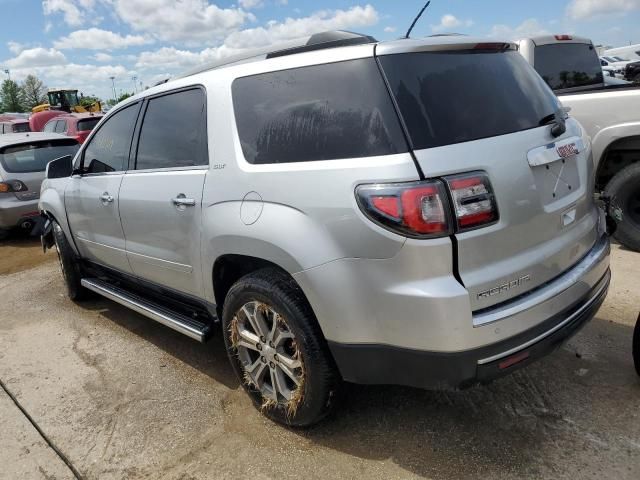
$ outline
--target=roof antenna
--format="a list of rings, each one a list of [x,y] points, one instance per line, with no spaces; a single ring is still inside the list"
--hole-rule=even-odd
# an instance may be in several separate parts
[[[412,23],[406,34],[405,39],[408,39],[410,35],[416,24],[421,17],[425,11],[429,6],[431,2],[431,0],[429,0],[421,10]]]

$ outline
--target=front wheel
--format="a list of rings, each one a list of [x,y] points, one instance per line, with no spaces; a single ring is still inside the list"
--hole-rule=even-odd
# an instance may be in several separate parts
[[[299,287],[290,276],[274,268],[267,268],[242,277],[230,289],[224,303],[222,322],[225,342],[229,358],[240,381],[258,409],[274,421],[291,426],[306,427],[318,422],[328,415],[334,406],[341,381],[328,347],[311,308]]]
[[[74,301],[81,301],[91,297],[91,292],[83,287],[81,283],[82,274],[79,262],[62,229],[58,223],[53,222],[53,235],[58,256],[59,262],[67,290],[69,298]]]
[[[620,209],[622,216],[622,221],[618,223],[614,238],[628,248],[636,251],[640,251],[640,162],[629,165],[620,171],[610,180],[605,189],[605,195],[609,197],[611,204],[610,208],[616,209]]]

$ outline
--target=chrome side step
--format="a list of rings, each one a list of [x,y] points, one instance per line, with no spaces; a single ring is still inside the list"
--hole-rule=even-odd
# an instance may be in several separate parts
[[[84,278],[80,281],[82,286],[94,292],[129,308],[147,317],[187,336],[200,342],[204,342],[208,336],[210,327],[189,317],[166,308],[128,291],[104,281],[94,278]]]

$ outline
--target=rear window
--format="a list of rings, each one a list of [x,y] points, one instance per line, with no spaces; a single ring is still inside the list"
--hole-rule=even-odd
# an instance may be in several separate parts
[[[425,149],[501,135],[538,127],[543,118],[555,112],[559,107],[559,102],[553,93],[517,51],[448,51],[444,52],[422,52],[381,56],[380,60],[408,130],[414,149]]]
[[[83,119],[79,120],[77,124],[77,130],[80,131],[91,131],[97,124],[100,121],[101,117],[97,117],[99,118],[95,118]]]
[[[8,173],[23,173],[44,171],[48,162],[57,158],[67,155],[75,155],[79,147],[75,140],[70,139],[68,140],[36,142],[6,147],[0,151],[0,162],[4,170]]]
[[[249,163],[258,164],[284,163],[367,157],[407,152],[407,146],[390,98],[374,59],[370,58],[323,65],[318,65],[256,75],[235,80],[232,87],[234,108],[239,136],[245,158]]]
[[[29,124],[28,122],[25,122],[21,123],[14,123],[13,126],[12,131],[15,133],[20,133],[29,132],[30,130]]]
[[[588,44],[552,44],[535,47],[535,68],[551,88],[555,90],[602,85],[604,80],[600,62],[593,46]]]

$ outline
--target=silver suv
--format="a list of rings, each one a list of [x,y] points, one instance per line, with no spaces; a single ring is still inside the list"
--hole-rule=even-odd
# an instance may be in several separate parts
[[[334,407],[342,380],[368,384],[398,384],[426,388],[456,388],[484,382],[528,364],[552,350],[594,316],[609,286],[609,246],[604,215],[593,202],[593,169],[590,141],[579,124],[564,113],[553,93],[510,43],[493,43],[461,36],[382,42],[350,32],[327,32],[296,43],[232,58],[153,87],[115,107],[98,125],[77,155],[50,163],[39,206],[49,222],[42,240],[46,248],[56,243],[70,297],[78,301],[93,291],[202,342],[215,330],[224,336],[231,362],[244,388],[258,407],[273,420],[302,427],[321,420]]]

